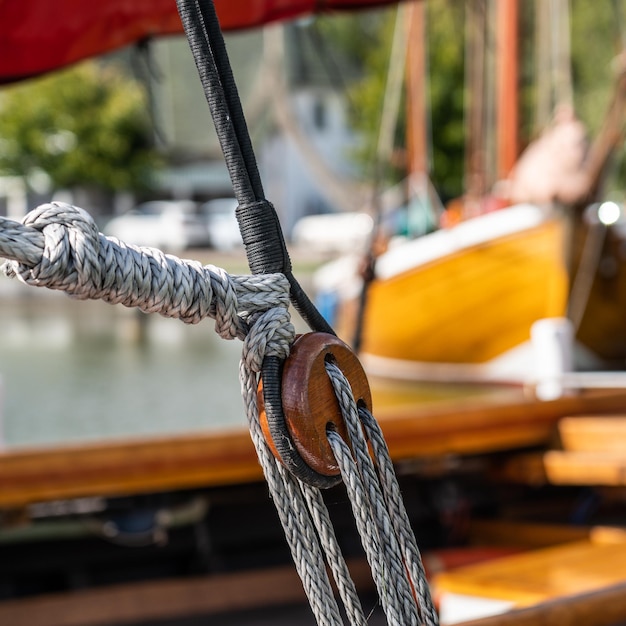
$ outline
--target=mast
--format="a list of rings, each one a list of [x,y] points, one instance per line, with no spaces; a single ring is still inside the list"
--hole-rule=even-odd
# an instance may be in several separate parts
[[[407,203],[409,207],[417,200],[412,211],[423,211],[422,215],[415,220],[417,214],[413,212],[413,222],[421,224],[417,227],[426,230],[430,219],[434,224],[438,219],[437,215],[441,209],[440,201],[431,181],[432,151],[431,123],[429,93],[429,75],[427,41],[427,31],[428,9],[426,0],[415,0],[407,6],[407,39],[405,80],[406,88],[406,111],[407,115],[406,132],[407,162]]]
[[[506,178],[516,161],[518,154],[518,63],[518,0],[498,0],[496,10],[497,68],[497,104],[496,108],[497,130],[497,175],[500,180]]]
[[[427,73],[425,47],[425,33],[426,3],[422,0],[412,2],[407,8],[407,26],[408,32],[406,74],[407,122],[407,159],[410,178],[425,178],[429,167],[428,142],[427,138],[428,130],[428,125],[425,102],[426,98],[426,79]]]
[[[483,0],[468,0],[466,8],[465,65],[465,159],[464,168],[465,176],[464,185],[465,205],[470,204],[470,214],[473,207],[485,193],[487,181],[486,142],[486,100],[485,96],[486,84],[486,61],[485,54],[486,42],[485,13]],[[467,205],[463,212],[467,214]]]

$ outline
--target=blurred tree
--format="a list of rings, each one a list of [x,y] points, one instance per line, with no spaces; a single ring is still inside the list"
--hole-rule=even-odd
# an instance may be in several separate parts
[[[463,36],[464,4],[450,0],[429,0],[428,5],[428,30],[427,41],[429,67],[427,105],[430,122],[430,142],[432,175],[436,186],[448,196],[460,193],[462,183],[464,139],[463,122]],[[352,68],[359,68],[347,91],[351,103],[350,122],[362,138],[362,143],[354,156],[365,176],[371,176],[375,165],[377,140],[397,8],[391,8],[329,18],[319,18],[319,27]],[[406,166],[402,157],[389,164],[382,164],[386,183],[397,182],[406,175]],[[406,124],[403,103],[396,130],[395,144],[400,158],[405,147]]]
[[[615,56],[620,52],[621,38],[624,34],[620,32],[620,13],[616,2],[591,3],[579,0],[573,0],[571,7],[571,51],[572,77],[575,108],[578,114],[593,134],[597,133],[602,123],[613,87],[614,72],[611,66]]]
[[[466,3],[455,0],[427,0],[428,108],[430,123],[431,178],[443,199],[460,195],[463,191],[465,136],[464,124],[465,72],[464,68]],[[348,93],[351,103],[351,124],[363,139],[355,157],[365,176],[371,176],[387,73],[396,7],[347,15],[317,18],[318,26],[345,61],[359,69],[349,86]],[[593,137],[601,125],[612,89],[611,63],[626,41],[626,8],[621,0],[602,3],[591,3],[586,0],[572,0],[570,4],[571,28],[571,67],[575,109]],[[537,130],[534,126],[534,113],[536,100],[536,45],[534,32],[537,16],[534,2],[527,0],[520,3],[520,147],[524,147]],[[385,169],[387,183],[397,182],[404,174],[404,169],[396,162]],[[396,131],[396,144],[400,150],[404,147],[405,120],[403,106]],[[485,1],[484,10],[491,6]]]
[[[160,160],[153,146],[152,131],[147,110],[146,98],[141,85],[114,66],[89,62],[42,78],[4,88],[0,93],[0,174],[22,177],[32,189],[43,179],[50,189],[92,188],[106,191],[139,190],[148,186]]]

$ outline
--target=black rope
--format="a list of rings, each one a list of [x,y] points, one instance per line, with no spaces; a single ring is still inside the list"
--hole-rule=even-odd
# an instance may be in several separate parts
[[[264,196],[260,181],[255,186],[254,179],[250,179],[250,172],[256,170],[256,163],[246,162],[239,137],[236,132],[235,121],[231,116],[231,112],[225,89],[227,85],[236,92],[234,81],[229,82],[228,73],[224,68],[224,59],[216,54],[217,42],[209,40],[210,21],[217,20],[212,2],[197,0],[177,0],[177,6],[181,19],[195,62],[230,176],[235,196],[240,204],[249,204]],[[237,92],[233,97],[232,90],[230,100],[238,99]],[[236,125],[240,127],[242,122],[239,118]]]
[[[284,273],[290,285],[290,299],[294,307],[312,330],[336,334],[310,300],[293,275],[291,263],[277,214],[273,206],[265,197],[253,149],[216,11],[212,0],[175,0],[205,94],[238,204],[236,214],[250,269],[253,274]],[[265,357],[262,370],[265,408],[269,427],[277,449],[284,453],[283,462],[298,477],[310,484],[326,488],[337,482],[336,477],[329,478],[314,471],[300,458],[289,438],[282,409],[281,388],[282,363],[274,357]]]
[[[215,8],[212,0],[176,0],[178,9],[194,58],[229,173],[235,196],[239,204],[237,215],[251,273],[282,272],[288,278],[291,288],[291,299],[295,308],[312,330],[336,334],[310,300],[293,275],[289,256],[276,212],[272,204],[265,199],[264,193],[244,115]]]

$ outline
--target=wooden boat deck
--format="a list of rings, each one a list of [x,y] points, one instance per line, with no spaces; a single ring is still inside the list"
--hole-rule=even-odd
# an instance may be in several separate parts
[[[626,618],[626,531],[623,525],[590,527],[489,520],[474,522],[473,540],[506,545],[526,545],[534,550],[438,574],[433,583],[440,602],[442,624],[461,624],[469,626],[524,626],[533,624],[572,624],[594,626],[622,624]],[[623,487],[626,483],[626,455],[623,450],[626,439],[626,417],[619,415],[591,415],[562,417],[556,425],[555,448],[514,456],[505,462],[505,479],[529,483],[563,486]],[[477,619],[459,622],[458,616],[466,614],[469,605]]]
[[[442,623],[457,623],[454,619],[446,620],[445,603],[461,602],[467,598],[479,598],[493,604],[494,616],[470,622],[486,626],[499,624],[503,626],[510,624],[612,624],[626,616],[626,542],[596,543],[592,541],[579,541],[502,558],[492,562],[468,566],[440,574],[435,581],[435,588],[442,604]],[[508,604],[515,610],[497,614],[498,609]],[[552,617],[547,621],[551,609]]]
[[[0,508],[18,507],[41,501],[102,495],[116,496],[261,481],[262,475],[248,432],[244,429],[214,432],[200,432],[184,435],[47,447],[7,450],[0,454]],[[626,406],[626,390],[594,391],[546,402],[526,398],[518,391],[513,399],[507,394],[499,394],[495,399],[478,397],[470,400],[427,403],[420,408],[410,404],[381,403],[376,411],[387,440],[392,457],[397,462],[451,455],[472,455],[548,445],[553,437],[557,423],[564,416],[591,414],[608,414],[623,411]]]

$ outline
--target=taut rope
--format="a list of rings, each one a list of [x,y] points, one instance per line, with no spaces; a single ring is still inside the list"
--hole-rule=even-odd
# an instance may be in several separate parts
[[[327,562],[351,625],[365,626],[367,621],[319,489],[297,478],[275,457],[264,436],[260,422],[257,390],[260,373],[268,357],[284,361],[289,355],[295,332],[289,316],[289,282],[283,274],[229,276],[224,270],[165,254],[157,250],[128,245],[99,233],[92,218],[84,210],[60,203],[45,204],[27,215],[22,224],[0,217],[0,257],[11,259],[2,266],[5,273],[27,284],[61,290],[80,299],[99,299],[195,323],[208,316],[216,321],[216,331],[226,339],[243,339],[240,379],[251,435],[297,569],[318,625],[337,626],[343,623],[326,566]],[[325,366],[350,435],[348,444],[335,431],[326,432],[347,489],[362,541],[389,625],[437,625],[437,617],[428,590],[420,557],[400,495],[393,468],[382,434],[371,414],[356,403],[348,380],[334,363],[328,361]],[[374,452],[374,460],[368,455],[368,440]]]
[[[360,402],[369,406],[367,383],[349,381],[336,363],[350,363],[349,348],[342,344],[295,280],[275,208],[266,200],[215,9],[211,0],[177,0],[177,5],[208,102],[238,203],[237,216],[252,276],[230,277],[224,270],[192,261],[184,261],[151,248],[138,248],[101,235],[87,212],[62,203],[45,204],[26,216],[22,225],[0,217],[0,255],[10,259],[3,267],[6,274],[28,284],[62,290],[79,299],[99,299],[195,323],[208,316],[216,320],[216,330],[223,338],[243,340],[240,379],[251,435],[297,569],[316,620],[322,626],[338,626],[343,622],[326,567],[327,561],[351,625],[365,626],[367,622],[318,487],[330,487],[343,478],[388,624],[395,626],[435,625],[437,621],[415,541],[400,495],[388,450],[371,415],[354,399],[351,383],[355,384]],[[314,395],[331,394],[322,404],[304,414],[308,426],[321,411],[321,431],[315,433],[319,442],[329,444],[329,456],[334,456],[332,472],[324,464],[314,469],[302,456],[311,456],[291,434],[283,409],[282,378],[295,334],[288,310],[291,301],[320,341],[297,354],[306,358],[307,378],[329,377],[330,385],[316,388]],[[264,423],[271,433],[264,435],[258,401],[260,379],[263,386]],[[333,403],[339,407],[339,422],[329,415]],[[375,453],[375,463],[369,455],[367,437]],[[297,377],[296,386],[310,382]],[[321,362],[323,372],[311,369]],[[347,443],[338,433],[346,431]]]

